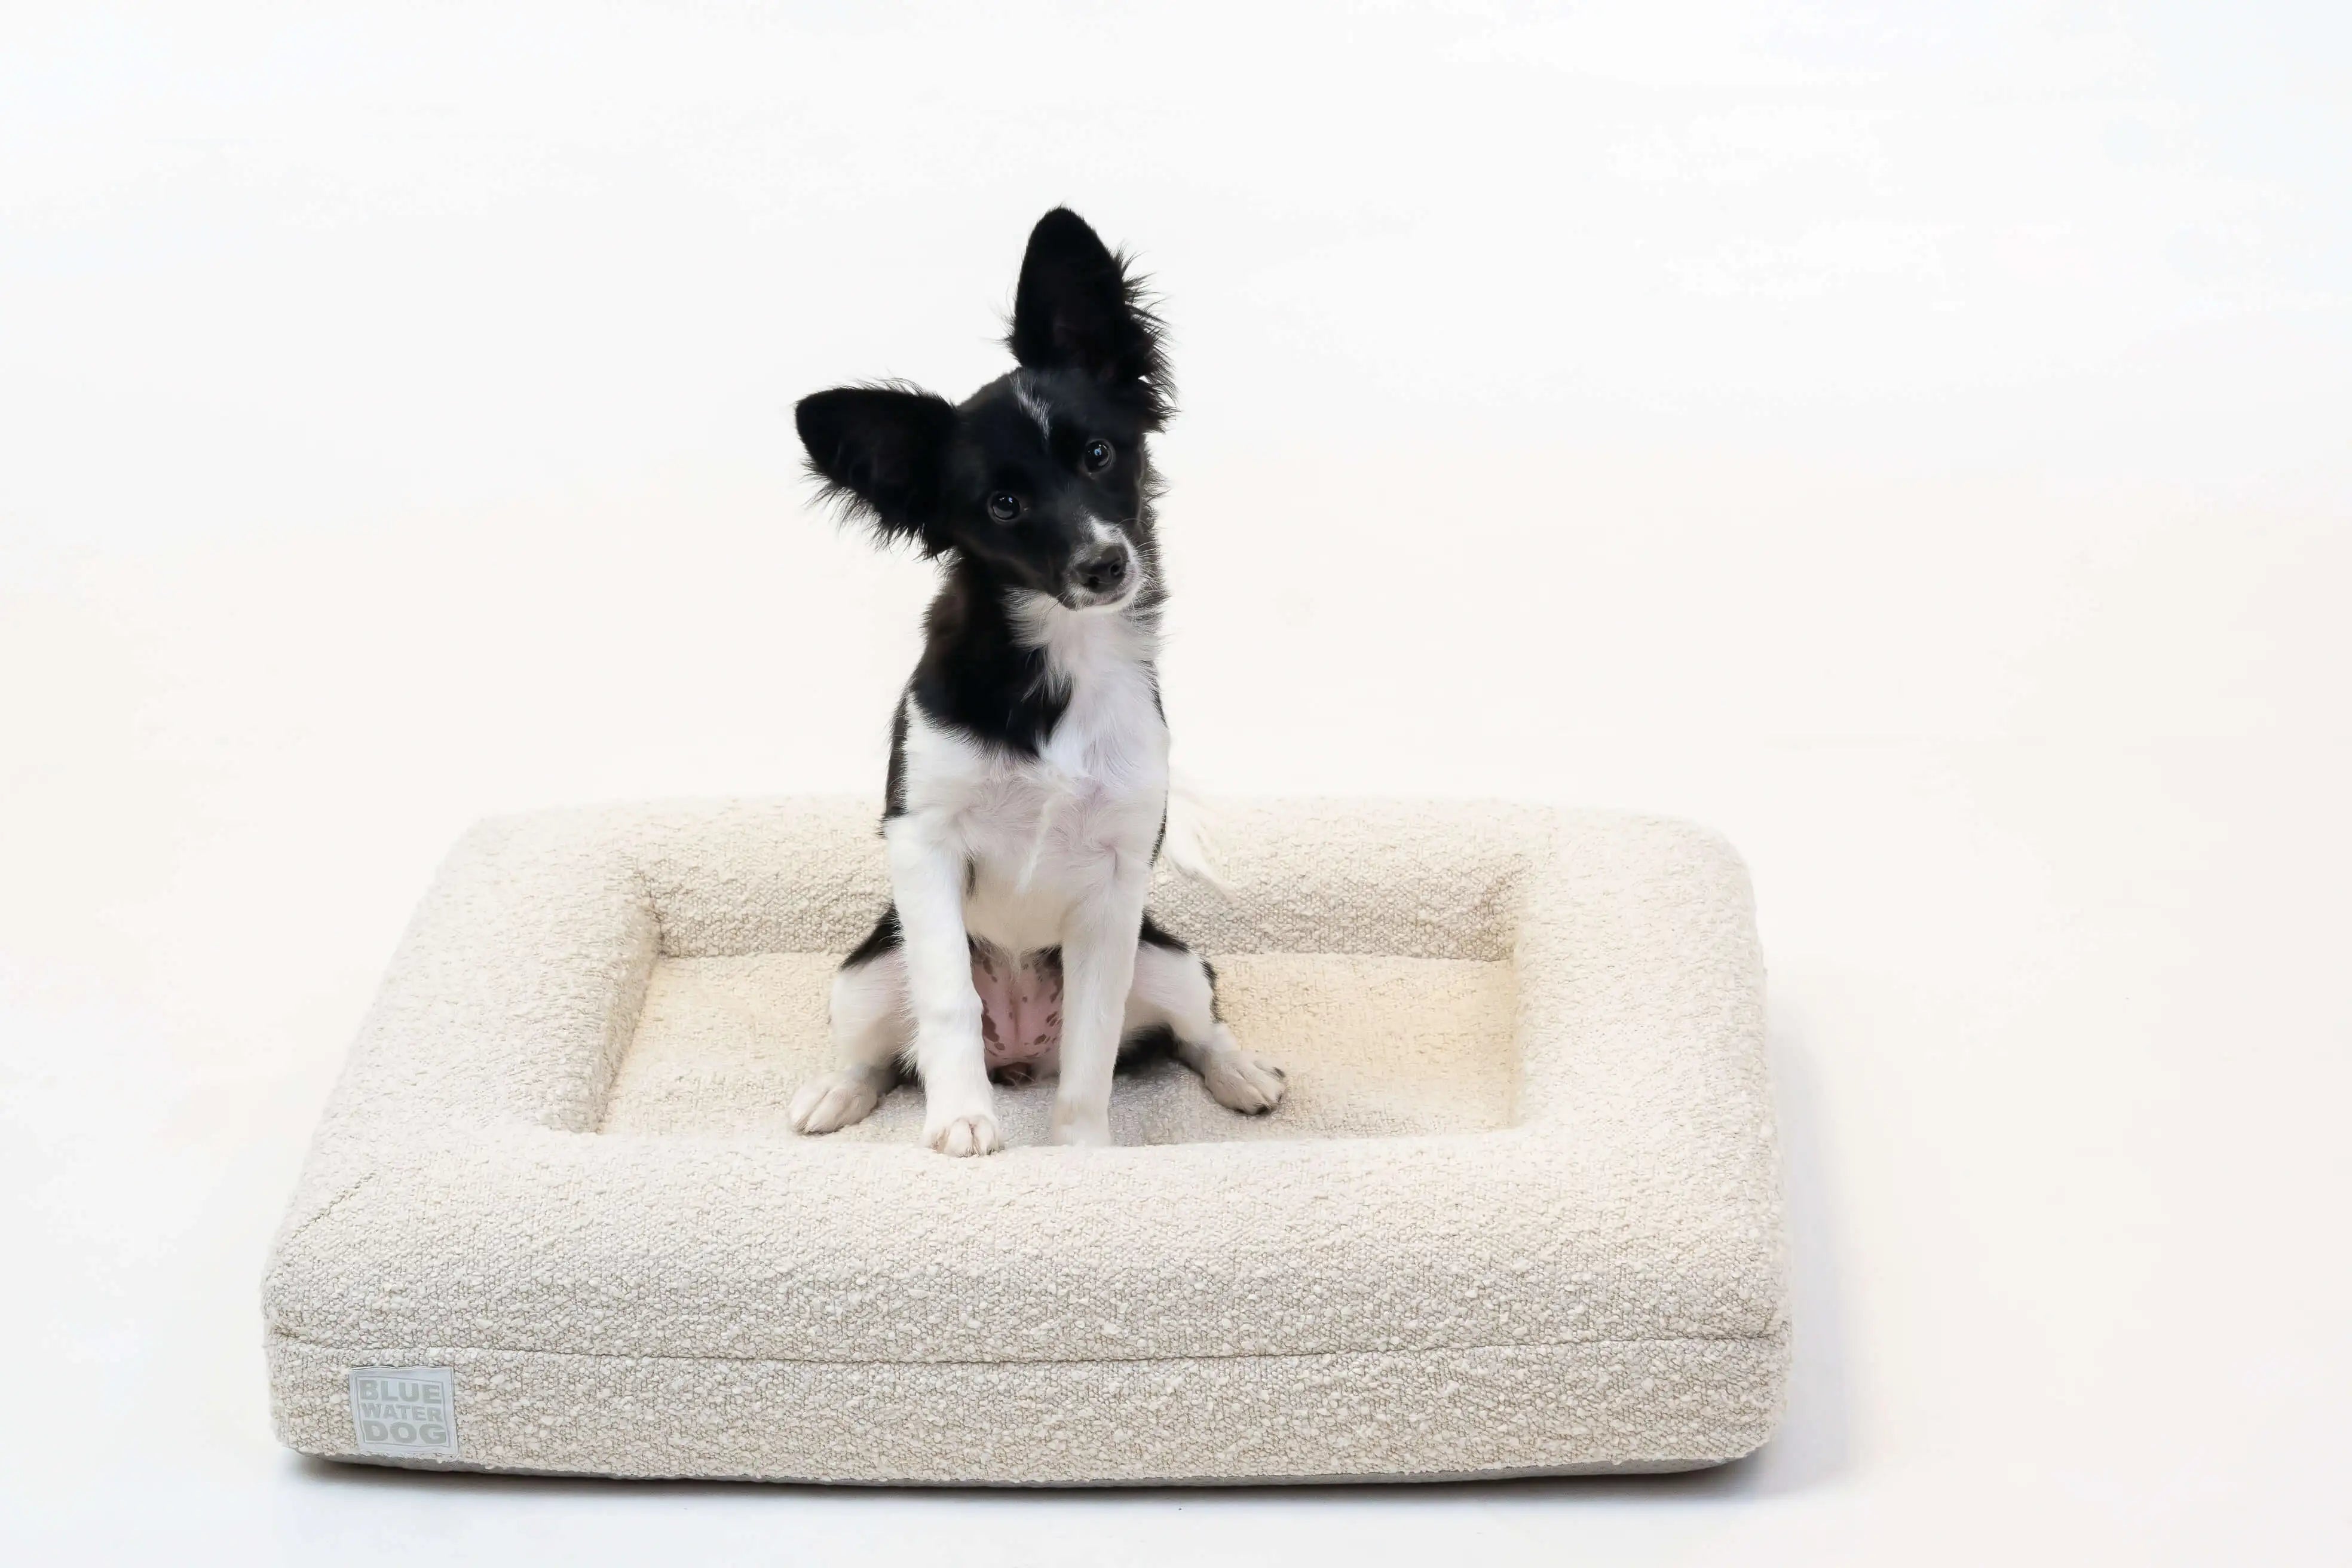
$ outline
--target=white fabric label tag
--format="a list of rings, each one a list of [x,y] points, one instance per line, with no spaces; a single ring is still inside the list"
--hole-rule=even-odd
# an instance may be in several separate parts
[[[446,1367],[353,1368],[350,1373],[351,1404],[359,1452],[365,1454],[404,1458],[433,1457],[455,1458],[458,1453],[454,1410],[454,1369]]]

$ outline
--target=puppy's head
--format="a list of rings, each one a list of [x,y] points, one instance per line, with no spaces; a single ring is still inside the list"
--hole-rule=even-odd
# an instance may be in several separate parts
[[[1073,609],[1118,607],[1134,596],[1148,567],[1143,517],[1150,483],[1145,441],[1171,413],[1160,330],[1127,268],[1075,213],[1055,208],[1035,225],[1023,262],[1009,342],[1020,367],[985,386],[960,405],[908,385],[844,387],[813,395],[797,405],[796,422],[813,469],[834,496],[887,537],[914,540],[929,555],[956,551],[986,564],[1013,585],[1048,595]]]

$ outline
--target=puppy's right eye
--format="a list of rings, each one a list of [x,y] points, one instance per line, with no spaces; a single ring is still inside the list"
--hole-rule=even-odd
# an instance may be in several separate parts
[[[1001,522],[1010,522],[1021,516],[1024,507],[1020,498],[1011,493],[1000,491],[989,496],[987,509],[991,516]]]

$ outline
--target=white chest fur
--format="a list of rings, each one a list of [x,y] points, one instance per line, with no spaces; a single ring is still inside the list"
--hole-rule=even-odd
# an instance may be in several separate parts
[[[971,869],[964,906],[969,932],[1015,954],[1060,944],[1072,907],[1147,867],[1161,826],[1168,788],[1168,732],[1157,702],[1150,661],[1155,649],[1152,631],[1120,612],[1074,612],[1039,595],[1015,605],[1015,622],[1023,637],[1045,651],[1045,678],[1067,696],[1066,708],[1038,755],[1024,757],[928,722],[918,707],[910,708],[905,750],[905,806],[928,839],[963,857]]]

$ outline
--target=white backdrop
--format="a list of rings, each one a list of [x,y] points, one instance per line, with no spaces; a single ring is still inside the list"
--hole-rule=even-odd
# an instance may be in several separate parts
[[[1762,7],[1192,5],[403,7],[11,8],[0,20],[0,1239],[9,1390],[0,1430],[0,1555],[35,1561],[914,1560],[1707,1562],[2344,1561],[2352,1312],[2346,1231],[2352,666],[2352,48],[2339,8]],[[1184,414],[1161,447],[1174,605],[1166,683],[1181,765],[1210,791],[1515,795],[1689,814],[1730,832],[1758,878],[1795,1230],[1801,1363],[1785,1435],[1754,1461],[1686,1479],[1361,1491],[1000,1498],[424,1479],[305,1465],[268,1438],[255,1306],[260,1255],[341,1047],[440,849],[487,811],[638,795],[879,788],[887,704],[912,656],[925,569],[873,554],[807,510],[788,406],[835,380],[902,374],[959,396],[987,377],[1027,225],[1062,201],[1139,253],[1166,296]]]

